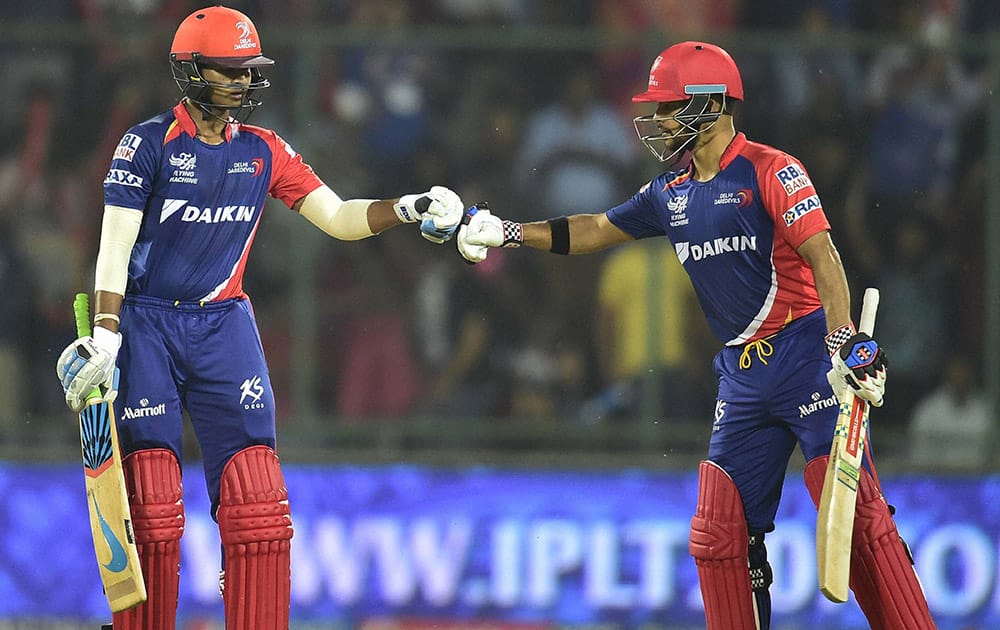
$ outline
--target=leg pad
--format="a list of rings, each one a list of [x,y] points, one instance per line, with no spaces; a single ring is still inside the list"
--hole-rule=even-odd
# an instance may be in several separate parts
[[[171,630],[175,627],[180,565],[180,540],[183,533],[185,520],[182,496],[181,471],[176,456],[169,449],[148,449],[132,453],[123,460],[123,468],[129,499],[133,527],[148,598],[146,602],[131,609],[113,615],[113,627],[117,630]]]
[[[703,461],[699,468],[699,495],[696,513],[691,522],[689,549],[697,565],[708,630],[760,630],[769,624],[768,615],[762,615],[751,582],[749,562],[749,533],[739,492],[732,480],[719,466],[709,461]],[[757,563],[759,593],[766,601],[770,574],[765,557],[762,564]]]
[[[904,542],[900,537],[889,508],[870,474],[862,468],[859,484],[852,541],[850,587],[873,630],[932,630],[937,627],[930,615],[926,600],[913,567],[912,559]],[[812,459],[806,466],[804,477],[814,503],[818,506],[825,477],[828,455]]]
[[[254,446],[238,452],[226,465],[221,476],[220,503],[217,515],[224,552],[223,592],[227,630],[285,630],[288,626],[290,599],[290,541],[293,531],[286,489],[278,458],[270,447]]]

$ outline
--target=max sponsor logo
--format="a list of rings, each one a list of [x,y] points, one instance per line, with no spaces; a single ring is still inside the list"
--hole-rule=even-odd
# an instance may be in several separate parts
[[[110,169],[104,181],[104,184],[119,185],[141,188],[144,182],[143,178],[132,173],[126,170],[118,169]]]
[[[803,216],[814,210],[823,208],[817,195],[813,195],[796,204],[783,213],[783,218],[787,226],[791,226],[795,222]]]
[[[736,236],[722,237],[700,243],[678,242],[675,246],[675,250],[682,265],[689,260],[698,261],[719,255],[744,251],[753,251],[757,249],[755,236],[740,235]]]

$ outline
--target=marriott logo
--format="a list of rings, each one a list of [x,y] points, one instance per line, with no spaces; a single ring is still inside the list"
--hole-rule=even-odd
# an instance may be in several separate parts
[[[130,420],[165,415],[166,411],[165,403],[161,403],[151,407],[140,407],[136,408],[130,407],[125,407],[123,411],[123,419]]]

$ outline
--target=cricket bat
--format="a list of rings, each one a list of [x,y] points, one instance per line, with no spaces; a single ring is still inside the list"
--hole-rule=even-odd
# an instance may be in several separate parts
[[[147,596],[132,527],[113,407],[96,387],[88,396],[85,407],[80,413],[80,433],[91,531],[102,583],[111,611],[118,612],[128,609],[145,601]],[[91,335],[89,300],[87,293],[78,293],[74,302],[77,332],[80,337]]]
[[[816,537],[819,587],[823,594],[831,601],[842,603],[848,600],[852,540],[857,494],[868,428],[869,404],[847,387],[845,397],[841,402],[819,506]],[[868,288],[864,294],[859,331],[872,335],[879,298],[878,289]]]

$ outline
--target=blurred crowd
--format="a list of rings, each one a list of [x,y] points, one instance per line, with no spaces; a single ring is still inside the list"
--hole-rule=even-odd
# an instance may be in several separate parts
[[[256,21],[266,54],[277,60],[262,107],[249,122],[277,129],[342,197],[392,197],[445,183],[470,204],[484,199],[502,217],[527,220],[606,210],[627,198],[662,168],[639,144],[630,119],[647,111],[630,103],[657,51],[678,40],[709,37],[728,48],[743,72],[747,98],[737,123],[750,138],[783,148],[802,160],[818,189],[857,300],[867,285],[883,292],[876,335],[891,357],[888,401],[872,420],[912,431],[915,458],[935,445],[943,421],[968,433],[963,463],[980,456],[994,422],[983,393],[985,271],[986,57],[957,45],[965,38],[995,28],[998,18],[989,0],[904,0],[871,4],[853,0],[413,0],[230,1]],[[270,360],[282,423],[293,424],[300,408],[316,409],[333,422],[401,421],[413,417],[521,418],[559,424],[629,423],[645,417],[710,426],[715,399],[711,359],[719,344],[708,333],[691,289],[666,239],[631,244],[601,254],[569,258],[528,251],[494,251],[484,265],[464,266],[452,246],[434,247],[406,228],[355,244],[324,240],[295,251],[302,233],[276,214],[291,215],[273,200],[248,265],[246,289],[253,300]],[[5,98],[0,102],[0,375],[6,403],[1,431],[17,440],[65,411],[52,367],[59,351],[75,336],[69,306],[76,290],[90,290],[102,208],[102,182],[113,148],[129,126],[172,106],[178,97],[165,58],[178,21],[204,3],[184,0],[7,0],[0,8],[0,27],[22,33],[0,41]],[[302,334],[317,356],[303,395],[293,339]],[[346,43],[288,36],[304,25],[357,34]],[[309,305],[296,304],[295,277],[310,282]],[[609,43],[565,38],[573,32],[606,34]],[[65,43],[45,33],[49,27],[76,28]],[[880,46],[848,38],[848,34],[885,36]],[[767,45],[746,34],[781,33]],[[442,28],[440,41],[427,41],[430,28]],[[511,40],[547,28],[545,36]]]

